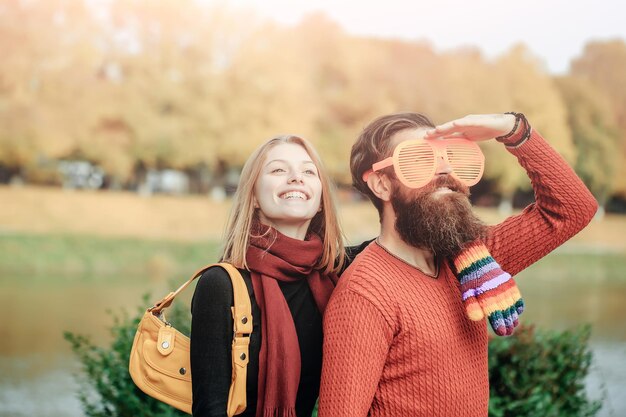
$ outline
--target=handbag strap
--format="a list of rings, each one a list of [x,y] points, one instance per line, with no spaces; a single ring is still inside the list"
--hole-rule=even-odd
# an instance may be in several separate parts
[[[239,336],[252,333],[252,319],[250,298],[248,292],[247,287],[239,271],[229,263],[215,263],[204,266],[193,274],[190,279],[183,284],[175,291],[168,294],[153,306],[147,310],[155,315],[159,315],[162,310],[170,306],[175,297],[208,269],[215,266],[221,267],[228,273],[232,283],[234,301],[232,311],[234,322],[234,331],[235,335]]]

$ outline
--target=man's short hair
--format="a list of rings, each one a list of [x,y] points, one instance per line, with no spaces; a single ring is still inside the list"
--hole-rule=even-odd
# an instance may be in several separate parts
[[[435,127],[433,123],[427,116],[421,114],[406,112],[386,115],[378,118],[373,121],[365,127],[357,139],[351,150],[350,164],[353,186],[360,192],[368,197],[379,211],[379,215],[382,219],[382,213],[383,205],[381,200],[376,197],[362,178],[363,173],[372,168],[373,164],[384,159],[392,154],[393,150],[390,145],[392,136],[401,131],[409,129],[424,128],[431,128]]]

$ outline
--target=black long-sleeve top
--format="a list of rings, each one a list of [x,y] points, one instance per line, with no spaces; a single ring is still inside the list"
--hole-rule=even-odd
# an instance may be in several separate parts
[[[193,415],[204,417],[225,417],[232,372],[231,346],[233,323],[231,308],[233,301],[232,285],[228,275],[222,268],[211,268],[200,277],[192,301],[191,360],[193,395]],[[311,416],[319,392],[322,357],[322,318],[306,280],[294,282],[278,282],[292,315],[299,343],[301,356],[301,374],[296,403],[296,412],[298,416]],[[247,409],[239,416],[254,416],[256,411],[260,347],[261,343],[261,312],[254,296],[249,272],[242,269],[242,275],[247,286],[251,301],[253,321],[253,331],[251,335],[247,376]]]
[[[191,358],[193,397],[192,412],[195,417],[225,417],[232,372],[231,348],[233,324],[231,309],[233,302],[233,293],[231,281],[226,271],[218,267],[207,269],[198,280],[191,304],[192,314],[191,343],[190,360]],[[294,322],[298,339],[301,357],[301,373],[296,402],[296,413],[298,417],[310,417],[319,393],[322,359],[322,316],[318,309],[306,279],[295,282],[277,282],[286,300]],[[245,270],[240,270],[250,296],[253,320],[253,330],[250,339],[246,389],[247,406],[245,412],[239,415],[244,417],[255,416],[257,400],[259,357],[261,342],[261,313],[255,298],[250,273]],[[361,246],[346,248],[347,264],[370,242],[364,242]]]

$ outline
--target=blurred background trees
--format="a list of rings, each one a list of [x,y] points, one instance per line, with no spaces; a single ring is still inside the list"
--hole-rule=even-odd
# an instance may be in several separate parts
[[[470,113],[513,111],[525,112],[535,127],[569,160],[603,205],[612,200],[626,201],[626,43],[622,40],[589,43],[566,76],[552,77],[523,44],[492,61],[471,47],[438,54],[426,43],[361,37],[348,34],[323,14],[311,14],[295,26],[283,26],[260,19],[250,12],[206,5],[190,0],[84,2],[73,0],[24,1],[6,0],[0,8],[0,182],[16,177],[39,184],[60,182],[50,171],[47,161],[86,160],[102,168],[107,178],[102,187],[132,188],[148,169],[176,169],[220,183],[230,170],[239,168],[253,149],[268,138],[283,133],[296,133],[308,138],[317,146],[332,175],[342,186],[350,183],[348,160],[351,144],[361,128],[375,116],[390,112],[408,110],[427,113],[437,124]],[[515,194],[530,188],[526,176],[497,143],[484,144],[487,162],[484,187],[505,206],[510,206]]]

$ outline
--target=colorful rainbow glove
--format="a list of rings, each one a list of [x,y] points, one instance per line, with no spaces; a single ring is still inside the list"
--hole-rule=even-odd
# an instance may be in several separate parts
[[[452,262],[456,271],[456,275],[461,285],[462,298],[469,318],[475,322],[487,317],[491,326],[496,334],[500,336],[511,335],[518,324],[519,315],[524,311],[524,303],[516,283],[510,274],[502,270],[500,266],[490,254],[488,250],[482,242],[476,241],[471,244],[458,255]]]

